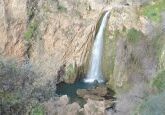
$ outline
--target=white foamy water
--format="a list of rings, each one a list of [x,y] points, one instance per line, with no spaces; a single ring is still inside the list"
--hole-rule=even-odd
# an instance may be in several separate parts
[[[87,74],[87,78],[83,81],[88,82],[94,82],[96,79],[99,83],[104,82],[104,79],[103,78],[101,65],[102,59],[103,47],[103,43],[104,31],[107,23],[108,17],[108,16],[110,12],[108,12],[110,11],[106,12],[103,18],[98,32],[96,36],[92,50],[92,53],[90,63],[89,69]]]

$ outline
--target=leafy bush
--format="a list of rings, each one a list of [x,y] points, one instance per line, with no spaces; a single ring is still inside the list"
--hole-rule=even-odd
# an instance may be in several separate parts
[[[25,40],[27,40],[27,41],[31,40],[31,39],[34,35],[35,31],[37,30],[38,24],[36,21],[34,21],[29,24],[31,25],[29,25],[27,30],[24,34]]]
[[[132,28],[128,30],[127,33],[127,40],[132,43],[137,43],[139,40],[142,34],[143,33],[133,28]]]
[[[35,76],[35,74],[29,70],[22,67],[17,66],[17,64],[11,61],[3,61],[3,59],[0,63],[0,100],[0,114],[8,115],[15,114],[24,114],[26,110],[26,109],[25,105],[28,103],[28,99],[25,99],[30,96],[32,88],[33,79]]]
[[[34,71],[31,68],[30,69],[28,64],[26,65],[18,65],[17,62],[13,61],[14,60],[2,59],[0,57],[0,115],[26,115],[24,114],[33,115],[45,115],[43,107],[40,104],[46,101],[55,96],[56,84],[53,82],[55,81],[49,82],[45,85],[39,87],[34,85],[35,80],[38,78],[38,74],[37,76]]]
[[[67,7],[66,9],[63,5],[58,5],[58,10],[62,12],[66,12],[67,11]]]
[[[38,105],[34,107],[31,112],[31,115],[45,115],[45,111],[43,106],[39,105]]]
[[[159,92],[160,91],[161,92],[165,90],[165,70],[164,70],[160,72],[159,72],[153,81],[153,86],[157,88]]]
[[[165,4],[165,0],[159,0],[157,1],[155,0],[155,3],[150,5],[147,5],[142,8],[142,14],[149,18],[150,19],[155,22],[159,22],[161,17],[161,13],[164,9],[165,11],[165,6],[164,8]]]

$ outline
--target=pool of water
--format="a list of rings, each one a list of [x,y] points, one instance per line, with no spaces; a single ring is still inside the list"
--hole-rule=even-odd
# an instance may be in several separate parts
[[[81,80],[82,81],[78,81],[73,84],[67,84],[63,82],[58,84],[57,83],[57,88],[56,93],[59,95],[67,95],[72,98],[73,98],[78,95],[76,93],[77,89],[88,89],[96,87],[98,85],[95,83],[86,83]]]
[[[77,89],[88,89],[93,88],[97,86],[98,86],[98,84],[96,83],[85,83],[83,80],[77,81],[73,84],[69,84],[62,82],[58,84],[57,85],[56,94],[60,95],[59,96],[63,95],[67,95],[70,99],[70,102],[75,102],[75,101],[79,103],[80,104],[84,104],[85,102],[86,101],[76,95]],[[99,85],[105,85],[104,84],[104,83],[100,84]]]

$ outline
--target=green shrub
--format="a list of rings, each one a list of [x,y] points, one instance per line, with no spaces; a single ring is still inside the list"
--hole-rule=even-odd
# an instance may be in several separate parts
[[[29,102],[29,98],[31,94],[33,80],[34,76],[32,72],[28,70],[23,67],[18,66],[16,62],[12,60],[6,60],[0,59],[0,75],[4,76],[2,77],[0,77],[0,107],[0,113],[4,115],[20,114],[21,115],[25,113],[26,111],[26,107]]]
[[[158,73],[153,81],[153,84],[152,85],[158,89],[158,91],[162,92],[163,91],[165,90],[165,70],[162,71]]]
[[[165,113],[165,100],[164,102],[165,96],[165,92],[162,93],[155,96],[151,96],[141,104],[137,110],[137,112],[135,112],[135,115],[164,115]]]
[[[27,30],[24,34],[25,40],[30,41],[32,37],[33,37],[36,30],[37,30],[38,24],[36,21],[34,21],[30,23]]]
[[[57,9],[62,12],[66,12],[67,11],[67,7],[66,9],[63,5],[58,5],[58,8]]]
[[[157,0],[159,1],[155,1],[155,4],[147,5],[142,8],[142,14],[149,18],[150,19],[155,22],[159,22],[161,17],[161,13],[164,9],[165,11],[165,6],[164,8],[165,4],[165,0]]]
[[[38,105],[34,107],[31,112],[31,115],[45,115],[45,111],[43,106],[39,105]]]
[[[143,33],[133,28],[132,28],[128,30],[127,33],[127,38],[128,42],[135,43],[137,43],[141,37],[142,34]]]

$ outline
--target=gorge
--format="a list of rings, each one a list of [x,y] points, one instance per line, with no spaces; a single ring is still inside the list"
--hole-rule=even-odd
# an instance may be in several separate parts
[[[164,29],[165,21],[165,0],[0,0],[0,90],[0,115],[164,115],[165,113],[165,89],[165,33]]]

